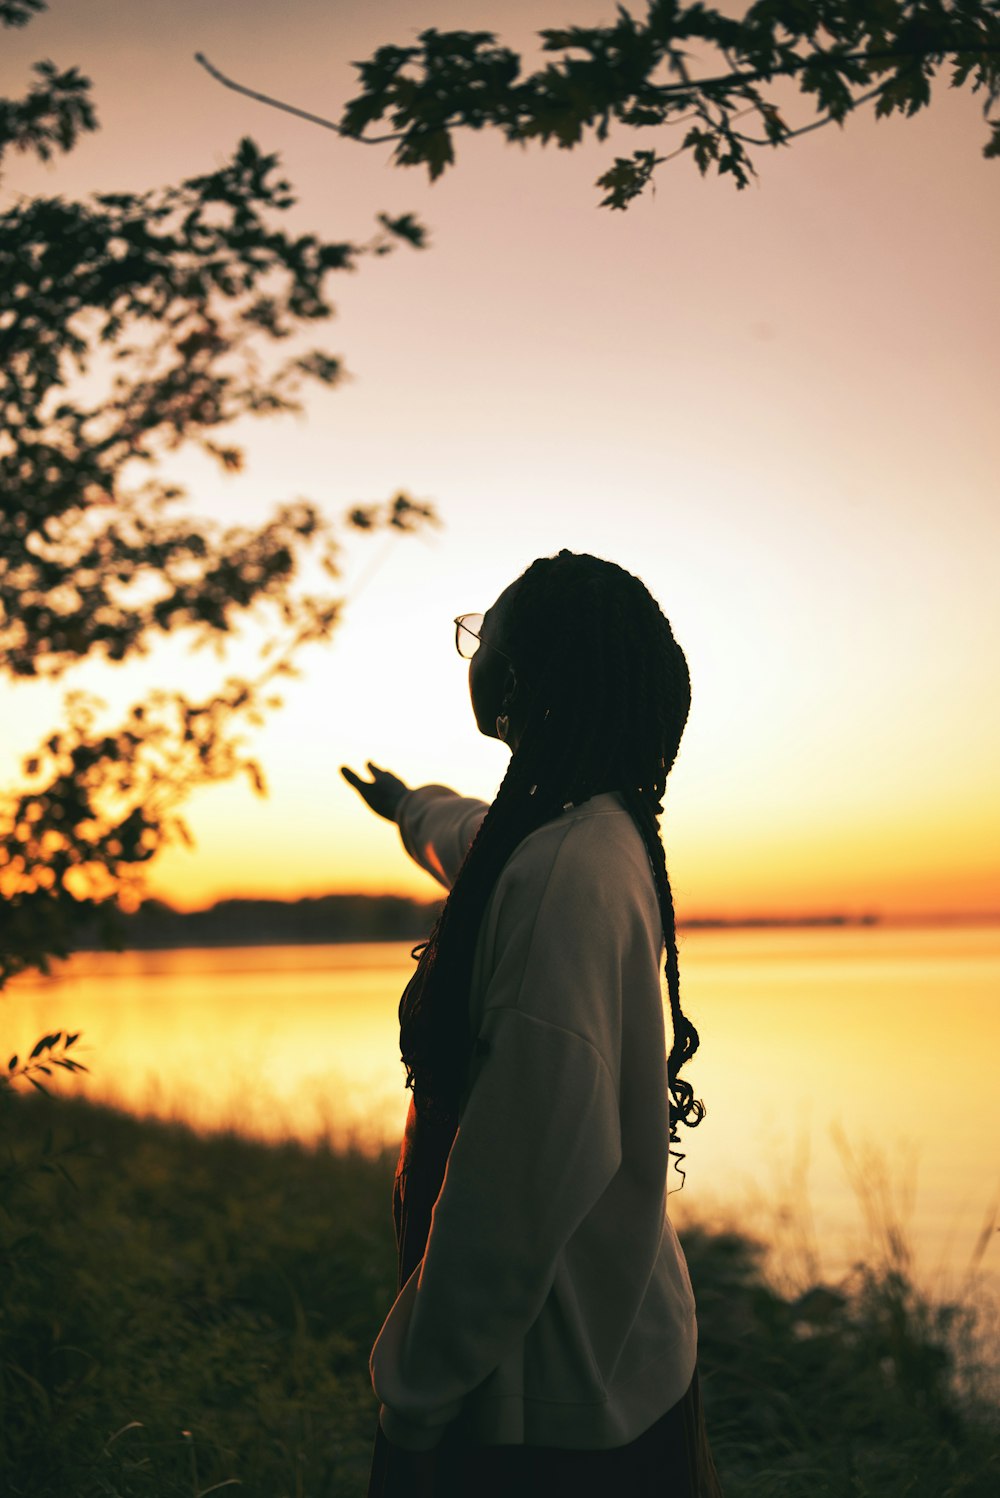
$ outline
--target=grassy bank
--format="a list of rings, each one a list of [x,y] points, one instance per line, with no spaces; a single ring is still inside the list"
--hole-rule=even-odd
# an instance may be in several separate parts
[[[390,1198],[394,1158],[195,1135],[179,1126],[140,1121],[110,1110],[34,1096],[12,1100],[0,1114],[4,1135],[0,1263],[0,1489],[12,1498],[191,1498],[221,1489],[257,1498],[362,1498],[377,1412],[367,1373],[368,1352],[396,1289]],[[1000,1488],[1000,1428],[969,1357],[974,1327],[970,1308],[929,1304],[891,1267],[860,1269],[838,1290],[816,1286],[794,1296],[769,1284],[762,1248],[738,1234],[690,1226],[682,1235],[699,1303],[702,1383],[710,1432],[728,1498],[991,1498]]]

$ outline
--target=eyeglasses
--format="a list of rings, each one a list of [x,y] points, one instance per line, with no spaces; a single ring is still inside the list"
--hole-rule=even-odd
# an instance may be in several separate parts
[[[471,659],[481,644],[480,635],[485,616],[481,613],[467,613],[457,617],[454,621],[456,628],[456,647],[460,656],[466,659]]]
[[[481,613],[467,613],[457,617],[454,621],[456,628],[456,647],[460,655],[465,659],[471,659],[476,653],[481,643],[481,632],[485,616]],[[509,661],[509,657],[487,642],[487,647],[493,649]]]

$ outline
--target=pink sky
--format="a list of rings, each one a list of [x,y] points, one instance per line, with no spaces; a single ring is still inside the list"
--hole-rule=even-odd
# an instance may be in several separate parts
[[[976,99],[945,91],[914,121],[861,119],[813,134],[760,161],[760,182],[743,194],[678,160],[662,170],[655,190],[622,215],[599,209],[593,180],[614,155],[614,143],[570,153],[508,147],[490,136],[459,140],[459,166],[432,188],[422,173],[391,168],[388,147],[364,148],[223,90],[192,61],[196,50],[241,82],[334,118],[355,87],[350,61],[429,25],[491,28],[521,46],[535,26],[611,19],[612,6],[443,3],[332,7],[317,0],[152,7],[53,0],[48,16],[4,37],[0,93],[19,95],[35,58],[78,64],[93,80],[102,130],[49,169],[13,159],[0,191],[64,193],[147,187],[212,169],[245,133],[279,154],[299,197],[294,223],[332,237],[366,237],[377,211],[414,211],[431,229],[432,248],[371,263],[332,286],[339,317],[316,340],[343,356],[354,379],[311,399],[306,417],[246,428],[247,472],[226,480],[189,455],[171,465],[201,511],[236,521],[302,493],[337,512],[405,489],[436,502],[445,526],[426,538],[350,543],[346,588],[380,555],[329,652],[315,651],[257,744],[272,790],[261,803],[241,784],[199,794],[190,811],[198,850],[170,852],[153,875],[155,891],[184,906],[226,895],[389,889],[432,896],[436,887],[406,861],[393,826],[375,822],[336,772],[372,757],[415,784],[433,780],[491,799],[504,769],[504,750],[477,736],[449,620],[487,605],[535,556],[567,546],[608,556],[643,577],[667,613],[692,666],[693,710],[668,791],[664,833],[679,915],[873,910],[888,914],[1000,909],[1000,593],[996,580],[1000,519],[995,472],[1000,164],[981,159],[986,133]],[[151,684],[210,682],[218,667],[171,644],[117,673],[91,663],[66,681],[127,702]],[[10,685],[1,757],[6,775],[50,724],[63,687]]]

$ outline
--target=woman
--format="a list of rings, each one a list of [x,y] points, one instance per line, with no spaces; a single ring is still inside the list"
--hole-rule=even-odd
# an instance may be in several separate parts
[[[451,892],[400,1002],[401,1053],[413,1092],[393,1195],[400,1290],[371,1352],[372,1381],[381,1404],[369,1497],[488,1498],[492,1494],[628,1494],[632,1498],[716,1498],[720,1492],[704,1429],[697,1384],[695,1305],[684,1257],[666,1212],[667,1168],[679,1121],[697,1125],[705,1110],[678,1072],[698,1046],[697,1032],[681,1010],[672,899],[656,817],[689,710],[689,671],[668,622],[642,582],[613,563],[566,551],[534,562],[485,613],[455,620],[477,726],[511,749],[509,769],[490,807],[435,784],[414,789],[370,763],[372,782],[341,770],[375,812],[398,822],[405,850]],[[659,964],[664,947],[674,1039],[667,1058]]]

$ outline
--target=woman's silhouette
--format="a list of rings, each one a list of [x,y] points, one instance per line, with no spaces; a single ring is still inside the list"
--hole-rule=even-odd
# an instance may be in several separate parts
[[[641,581],[613,563],[565,550],[534,562],[485,613],[455,620],[477,726],[512,750],[508,772],[490,806],[436,784],[414,788],[370,762],[370,783],[345,767],[341,772],[375,812],[398,822],[404,847],[451,892],[400,1002],[401,1051],[413,1093],[392,1199],[399,1257],[399,1292],[372,1350],[371,1374],[380,1405],[369,1497],[482,1498],[553,1493],[716,1498],[719,1492],[697,1391],[695,1303],[681,1247],[666,1212],[669,1143],[705,1114],[679,1070],[698,1047],[698,1034],[681,1009],[673,903],[656,819],[691,703],[687,663],[664,615]],[[674,1038],[666,1052],[660,969],[663,948]]]

